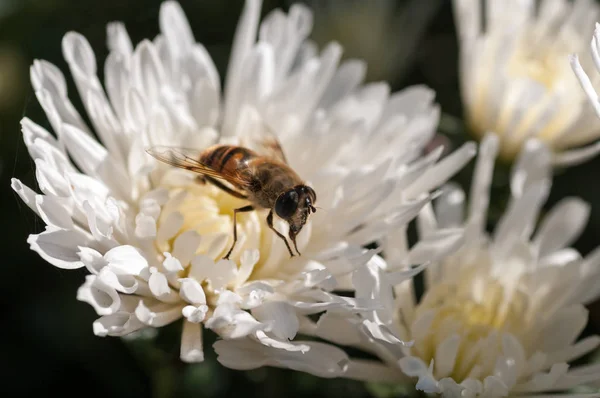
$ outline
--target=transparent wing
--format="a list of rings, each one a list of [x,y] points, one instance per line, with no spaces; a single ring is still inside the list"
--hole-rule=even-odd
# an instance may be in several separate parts
[[[274,159],[287,165],[287,160],[280,142],[276,134],[266,123],[262,122],[259,127],[251,128],[244,132],[240,140],[241,145],[255,151],[259,155]]]
[[[237,188],[245,189],[247,182],[237,174],[219,172],[207,165],[199,161],[199,151],[185,148],[165,146],[155,146],[145,149],[147,153],[160,161],[173,166],[229,182]]]

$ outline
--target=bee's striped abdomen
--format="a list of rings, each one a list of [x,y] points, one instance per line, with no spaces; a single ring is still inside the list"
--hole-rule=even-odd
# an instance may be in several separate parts
[[[206,151],[201,157],[200,161],[213,169],[221,173],[235,173],[236,171],[240,171],[246,168],[248,160],[256,156],[256,154],[249,149],[237,146],[224,145],[220,145]]]

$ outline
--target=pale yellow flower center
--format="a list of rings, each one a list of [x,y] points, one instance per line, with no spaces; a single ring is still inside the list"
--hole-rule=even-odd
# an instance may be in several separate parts
[[[569,54],[568,49],[555,42],[550,43],[548,42],[535,43],[528,39],[524,39],[517,45],[516,50],[508,65],[508,72],[511,77],[518,78],[526,77],[543,85],[546,89],[551,91],[559,84],[567,79],[571,80],[572,72],[565,57]]]
[[[458,349],[454,368],[450,374],[435,375],[441,377],[452,377],[455,381],[460,382],[469,376],[481,379],[491,374],[496,363],[488,358],[498,358],[502,352],[501,332],[514,333],[517,337],[526,319],[527,300],[515,291],[511,293],[499,283],[493,280],[479,279],[475,276],[466,278],[459,283],[444,283],[435,285],[427,291],[416,309],[415,320],[423,319],[432,315],[431,324],[426,334],[421,336],[411,336],[416,341],[411,350],[412,355],[418,356],[428,365],[432,359],[436,361],[444,342],[453,336],[459,338]]]
[[[173,252],[178,238],[190,231],[195,231],[200,237],[200,243],[195,253],[207,255],[216,262],[225,256],[233,244],[233,224],[234,210],[250,204],[247,200],[237,198],[209,184],[196,183],[180,187],[171,187],[169,195],[170,199],[164,207],[158,222],[159,237],[161,227],[172,217],[180,218],[179,227],[175,235],[164,241],[157,239],[156,244],[159,252]],[[253,269],[256,273],[269,257],[272,241],[272,232],[268,227],[265,220],[269,210],[261,209],[253,211],[237,213],[237,241],[229,258],[239,267],[241,263],[240,258],[246,250],[258,249],[260,254],[259,261]]]
[[[512,47],[507,59],[502,59],[502,48],[507,45],[505,36],[492,34],[486,38],[486,44],[481,54],[477,55],[473,94],[467,112],[467,122],[472,133],[480,137],[491,131],[498,134],[501,142],[500,157],[506,160],[512,160],[519,152],[524,142],[531,137],[536,137],[544,141],[554,149],[558,149],[557,138],[570,127],[579,115],[583,93],[577,82],[568,62],[568,55],[576,51],[581,40],[565,28],[559,36],[546,34],[532,29],[521,32]]]

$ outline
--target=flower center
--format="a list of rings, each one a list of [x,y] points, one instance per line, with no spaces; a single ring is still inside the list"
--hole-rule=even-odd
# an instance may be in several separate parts
[[[511,333],[518,336],[525,320],[526,302],[522,296],[515,292],[511,294],[497,281],[477,280],[474,276],[471,280],[458,283],[444,283],[436,285],[427,291],[416,309],[414,325],[420,322],[431,322],[427,334],[419,336],[414,335],[415,344],[411,350],[412,355],[418,356],[426,363],[440,361],[439,355],[449,356],[447,349],[452,346],[456,348],[455,364],[451,374],[439,375],[443,377],[449,376],[459,383],[468,377],[484,378],[492,373],[495,365],[489,358],[497,358],[503,354],[502,333]]]
[[[552,91],[556,89],[563,82],[572,80],[572,72],[568,63],[563,61],[569,53],[568,49],[561,45],[560,40],[549,42],[544,41],[540,42],[536,42],[530,38],[525,38],[517,45],[513,56],[508,65],[508,74],[515,78],[523,77],[528,78],[537,82],[544,86],[547,90]]]

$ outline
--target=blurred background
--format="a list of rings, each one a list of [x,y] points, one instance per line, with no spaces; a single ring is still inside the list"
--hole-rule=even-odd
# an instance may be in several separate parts
[[[100,73],[106,55],[105,24],[115,20],[123,20],[134,43],[157,35],[160,0],[0,0],[0,206],[0,240],[2,247],[0,295],[3,306],[0,351],[5,367],[1,375],[3,396],[69,395],[80,394],[90,397],[237,397],[322,396],[347,398],[377,396],[391,392],[345,380],[326,380],[303,374],[270,368],[249,372],[230,371],[219,366],[209,346],[214,337],[207,334],[205,344],[206,362],[187,367],[178,360],[179,325],[175,324],[160,330],[152,349],[140,341],[95,337],[92,332],[92,323],[96,316],[92,307],[75,299],[77,288],[83,283],[85,270],[64,271],[47,264],[27,246],[27,235],[43,231],[43,225],[10,188],[10,179],[15,176],[34,188],[34,166],[22,141],[19,122],[24,115],[44,126],[48,124],[29,83],[29,66],[34,59],[46,59],[68,73],[61,51],[61,38],[67,31],[74,30],[86,36],[95,51]],[[450,0],[382,1],[360,1],[314,0],[306,3],[316,11],[313,38],[319,44],[335,39],[345,47],[345,56],[366,59],[369,65],[367,81],[387,80],[394,91],[413,84],[426,84],[435,90],[443,111],[439,141],[455,145],[464,140],[459,122],[462,112],[458,88],[457,64],[458,50]],[[236,23],[243,5],[243,0],[180,0],[197,39],[206,46],[220,72],[224,73]],[[575,247],[585,254],[600,243],[600,185],[598,181],[600,163],[598,159],[558,173],[547,207],[566,196],[576,195],[593,204],[590,223]],[[600,332],[600,303],[590,305],[591,321],[586,334]],[[292,2],[284,0],[263,0],[263,15],[278,7],[287,10]],[[73,82],[69,80],[69,91],[74,104],[82,110]]]

